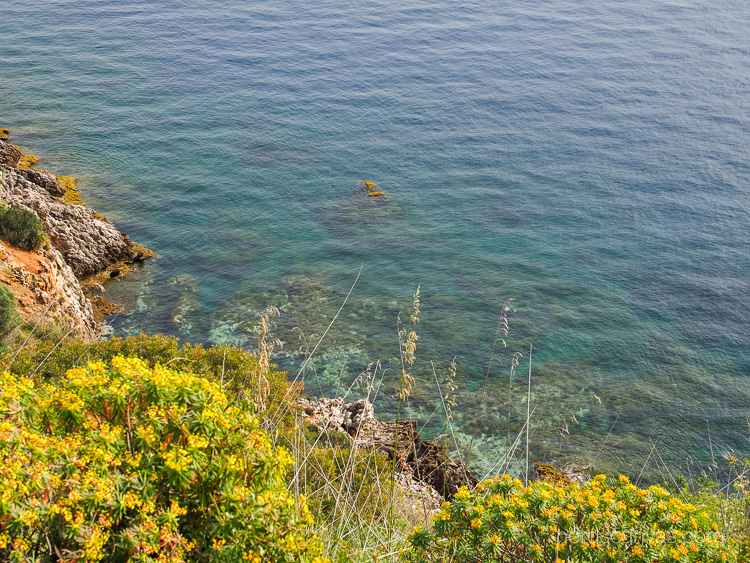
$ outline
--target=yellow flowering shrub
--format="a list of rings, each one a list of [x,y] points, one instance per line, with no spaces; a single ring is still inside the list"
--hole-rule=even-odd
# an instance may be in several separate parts
[[[259,368],[257,355],[242,349],[226,345],[214,345],[206,348],[200,344],[181,343],[177,337],[160,334],[110,338],[88,343],[71,338],[62,340],[62,334],[39,337],[39,328],[32,339],[27,345],[14,347],[11,353],[0,354],[0,370],[12,363],[14,373],[34,373],[34,381],[53,381],[63,377],[69,369],[94,361],[110,361],[117,356],[138,357],[146,361],[152,366],[158,363],[185,370],[213,381],[223,382],[223,388],[229,397],[242,396],[247,399],[258,384],[257,372]],[[296,394],[290,391],[285,372],[275,371],[273,366],[262,373],[269,390],[268,398],[274,410],[283,397],[292,397]]]
[[[306,532],[312,520],[305,501],[288,492],[282,477],[293,461],[284,449],[274,449],[245,402],[230,403],[219,385],[202,377],[156,365],[153,369],[141,359],[114,357],[108,365],[100,362],[69,370],[66,377],[54,384],[38,384],[7,372],[0,374],[0,561],[50,561],[235,561],[323,563],[320,541]]]
[[[520,480],[504,475],[480,484],[476,491],[461,490],[436,515],[431,529],[417,529],[410,535],[410,547],[404,554],[407,561],[498,562],[593,563],[706,562],[738,561],[734,544],[720,533],[717,526],[702,508],[684,502],[657,486],[639,490],[624,477],[610,484],[603,475],[583,485],[536,482],[524,487]]]

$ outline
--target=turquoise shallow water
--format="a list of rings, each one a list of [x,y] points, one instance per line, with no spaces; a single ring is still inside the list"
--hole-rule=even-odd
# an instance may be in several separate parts
[[[459,390],[456,424],[463,444],[473,426],[499,311],[510,298],[508,346],[494,360],[481,414],[476,469],[489,469],[525,416],[526,350],[534,342],[532,453],[535,459],[586,461],[608,470],[641,470],[656,480],[663,475],[662,459],[689,472],[709,458],[709,429],[715,451],[749,451],[750,369],[750,8],[746,2],[723,0],[706,5],[678,1],[478,2],[333,2],[33,1],[0,5],[4,41],[0,67],[0,124],[14,129],[14,140],[42,158],[41,167],[78,177],[83,198],[137,240],[154,249],[158,256],[133,276],[109,284],[109,297],[128,306],[128,313],[111,320],[116,334],[164,331],[195,341],[226,341],[253,346],[255,319],[267,304],[282,308],[274,331],[285,343],[278,364],[296,374],[306,342],[317,342],[362,267],[355,289],[306,376],[309,391],[330,394],[350,385],[368,364],[381,359],[386,373],[377,409],[392,413],[396,320],[420,282],[423,314],[414,372],[419,383],[408,411],[426,425],[427,436],[441,432],[430,360],[442,378],[452,357],[458,357]],[[389,199],[367,198],[354,187],[362,178],[378,182]],[[512,351],[524,352],[515,386],[508,393],[508,368]]]

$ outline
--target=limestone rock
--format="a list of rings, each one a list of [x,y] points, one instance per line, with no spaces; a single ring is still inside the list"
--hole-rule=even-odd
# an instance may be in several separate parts
[[[452,498],[461,486],[466,486],[471,490],[478,484],[478,480],[471,475],[463,461],[449,459],[444,445],[430,440],[425,440],[420,445],[415,459],[412,464],[414,468],[414,473],[416,477],[432,486],[435,490],[444,495],[446,499]]]
[[[321,430],[332,429],[344,432],[355,436],[361,427],[375,419],[373,405],[364,399],[347,405],[342,398],[329,399],[323,397],[318,401],[300,399],[299,404],[307,418]]]
[[[451,499],[461,486],[475,487],[478,482],[470,473],[463,462],[449,459],[443,445],[429,440],[420,441],[416,420],[402,419],[398,421],[379,421],[375,416],[372,404],[365,399],[347,404],[342,398],[332,399],[322,398],[318,401],[300,399],[298,403],[306,418],[321,430],[336,430],[347,434],[352,437],[356,446],[362,448],[373,448],[391,458],[396,454],[397,464],[400,472],[412,476],[420,482],[429,486],[447,499]]]
[[[65,188],[59,185],[56,176],[46,171],[29,168],[18,171],[28,180],[28,181],[38,186],[43,188],[53,196],[58,197],[62,197],[65,193]]]
[[[398,421],[380,421],[375,417],[373,405],[366,399],[347,404],[340,398],[333,399],[321,398],[318,402],[300,398],[299,403],[308,420],[317,425],[320,431],[330,429],[347,433],[355,439],[355,444],[359,447],[372,447],[389,457],[393,456],[396,445],[395,437],[398,433],[397,447],[401,463],[406,464],[414,455],[419,444],[419,435],[416,429],[416,421],[405,419]]]
[[[150,252],[134,242],[108,222],[104,217],[90,209],[79,205],[68,205],[53,196],[45,186],[49,184],[49,178],[38,176],[28,170],[20,170],[6,166],[2,166],[6,179],[0,187],[0,199],[32,211],[40,218],[46,229],[52,246],[60,252],[77,277],[81,278],[101,271],[119,262],[130,263],[148,258]],[[39,185],[36,179],[41,179],[44,185]]]
[[[0,140],[0,165],[16,167],[21,158],[22,154],[19,148],[12,144]]]
[[[361,447],[373,447],[391,459],[397,451],[397,462],[401,468],[406,468],[414,458],[416,450],[419,446],[420,440],[416,421],[407,418],[396,421],[375,421],[363,426],[356,438],[355,443]]]

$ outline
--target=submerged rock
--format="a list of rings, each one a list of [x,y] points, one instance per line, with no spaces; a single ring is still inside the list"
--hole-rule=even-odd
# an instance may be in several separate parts
[[[166,283],[181,292],[187,292],[196,293],[200,291],[200,287],[195,279],[191,274],[183,273],[168,279]]]
[[[358,183],[357,187],[362,190],[370,197],[380,197],[386,195],[378,185],[372,182],[367,180],[363,180]]]
[[[69,205],[85,205],[85,202],[81,198],[76,185],[76,179],[72,177],[62,176],[57,176],[57,182],[61,189],[62,193],[61,197],[63,202]]]
[[[175,306],[171,311],[171,319],[179,328],[183,332],[189,335],[196,327],[194,320],[198,317],[203,307],[195,294],[183,294]]]
[[[181,274],[167,280],[167,284],[179,292],[179,299],[176,305],[172,309],[170,313],[171,320],[185,333],[188,334],[195,328],[195,321],[203,308],[198,298],[200,292],[200,288],[198,284],[192,276],[188,274]]]

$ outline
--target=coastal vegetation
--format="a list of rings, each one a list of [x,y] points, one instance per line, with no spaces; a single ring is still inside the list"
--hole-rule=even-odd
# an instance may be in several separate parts
[[[625,475],[610,483],[603,474],[582,485],[536,482],[524,487],[520,479],[505,475],[482,482],[473,493],[463,489],[456,494],[452,502],[446,502],[435,518],[431,529],[418,528],[411,536],[411,544],[407,559],[411,561],[502,561],[506,562],[549,561],[599,562],[604,561],[679,561],[714,562],[734,560],[734,549],[707,511],[681,499],[658,485],[643,490],[631,484]]]
[[[4,285],[0,285],[0,338],[4,337],[7,333],[17,325],[20,319],[17,312],[17,308],[15,298],[11,291]],[[0,339],[0,351],[2,348],[2,342]]]
[[[41,222],[35,214],[29,211],[19,207],[11,205],[5,205],[0,201],[0,238],[9,242],[13,245],[26,250],[32,250],[38,247],[44,240],[44,230]]]
[[[348,434],[317,428],[302,416],[296,402],[305,389],[269,364],[272,342],[261,328],[257,353],[227,346],[181,345],[176,338],[162,335],[106,339],[87,344],[59,332],[36,329],[26,322],[1,358],[3,375],[0,384],[0,473],[0,559],[11,561],[198,561],[411,561],[584,562],[743,561],[748,549],[748,463],[738,459],[725,460],[728,474],[696,486],[637,488],[625,477],[611,480],[599,475],[585,483],[533,481],[528,484],[507,475],[485,481],[472,490],[461,489],[435,514],[395,484],[401,464],[376,450],[357,448]],[[404,339],[404,374],[414,351],[414,322],[411,318]]]
[[[312,561],[323,552],[319,540],[304,533],[311,520],[304,498],[286,490],[284,475],[293,461],[282,447],[273,448],[247,401],[231,402],[218,383],[161,365],[151,366],[142,360],[117,356],[108,363],[96,362],[70,370],[56,383],[36,386],[32,380],[5,372],[1,377],[0,410],[6,415],[0,426],[0,479],[2,483],[0,553],[6,551],[3,560],[40,561],[42,552],[59,560],[149,561],[156,555],[162,561],[206,560],[221,561]]]

